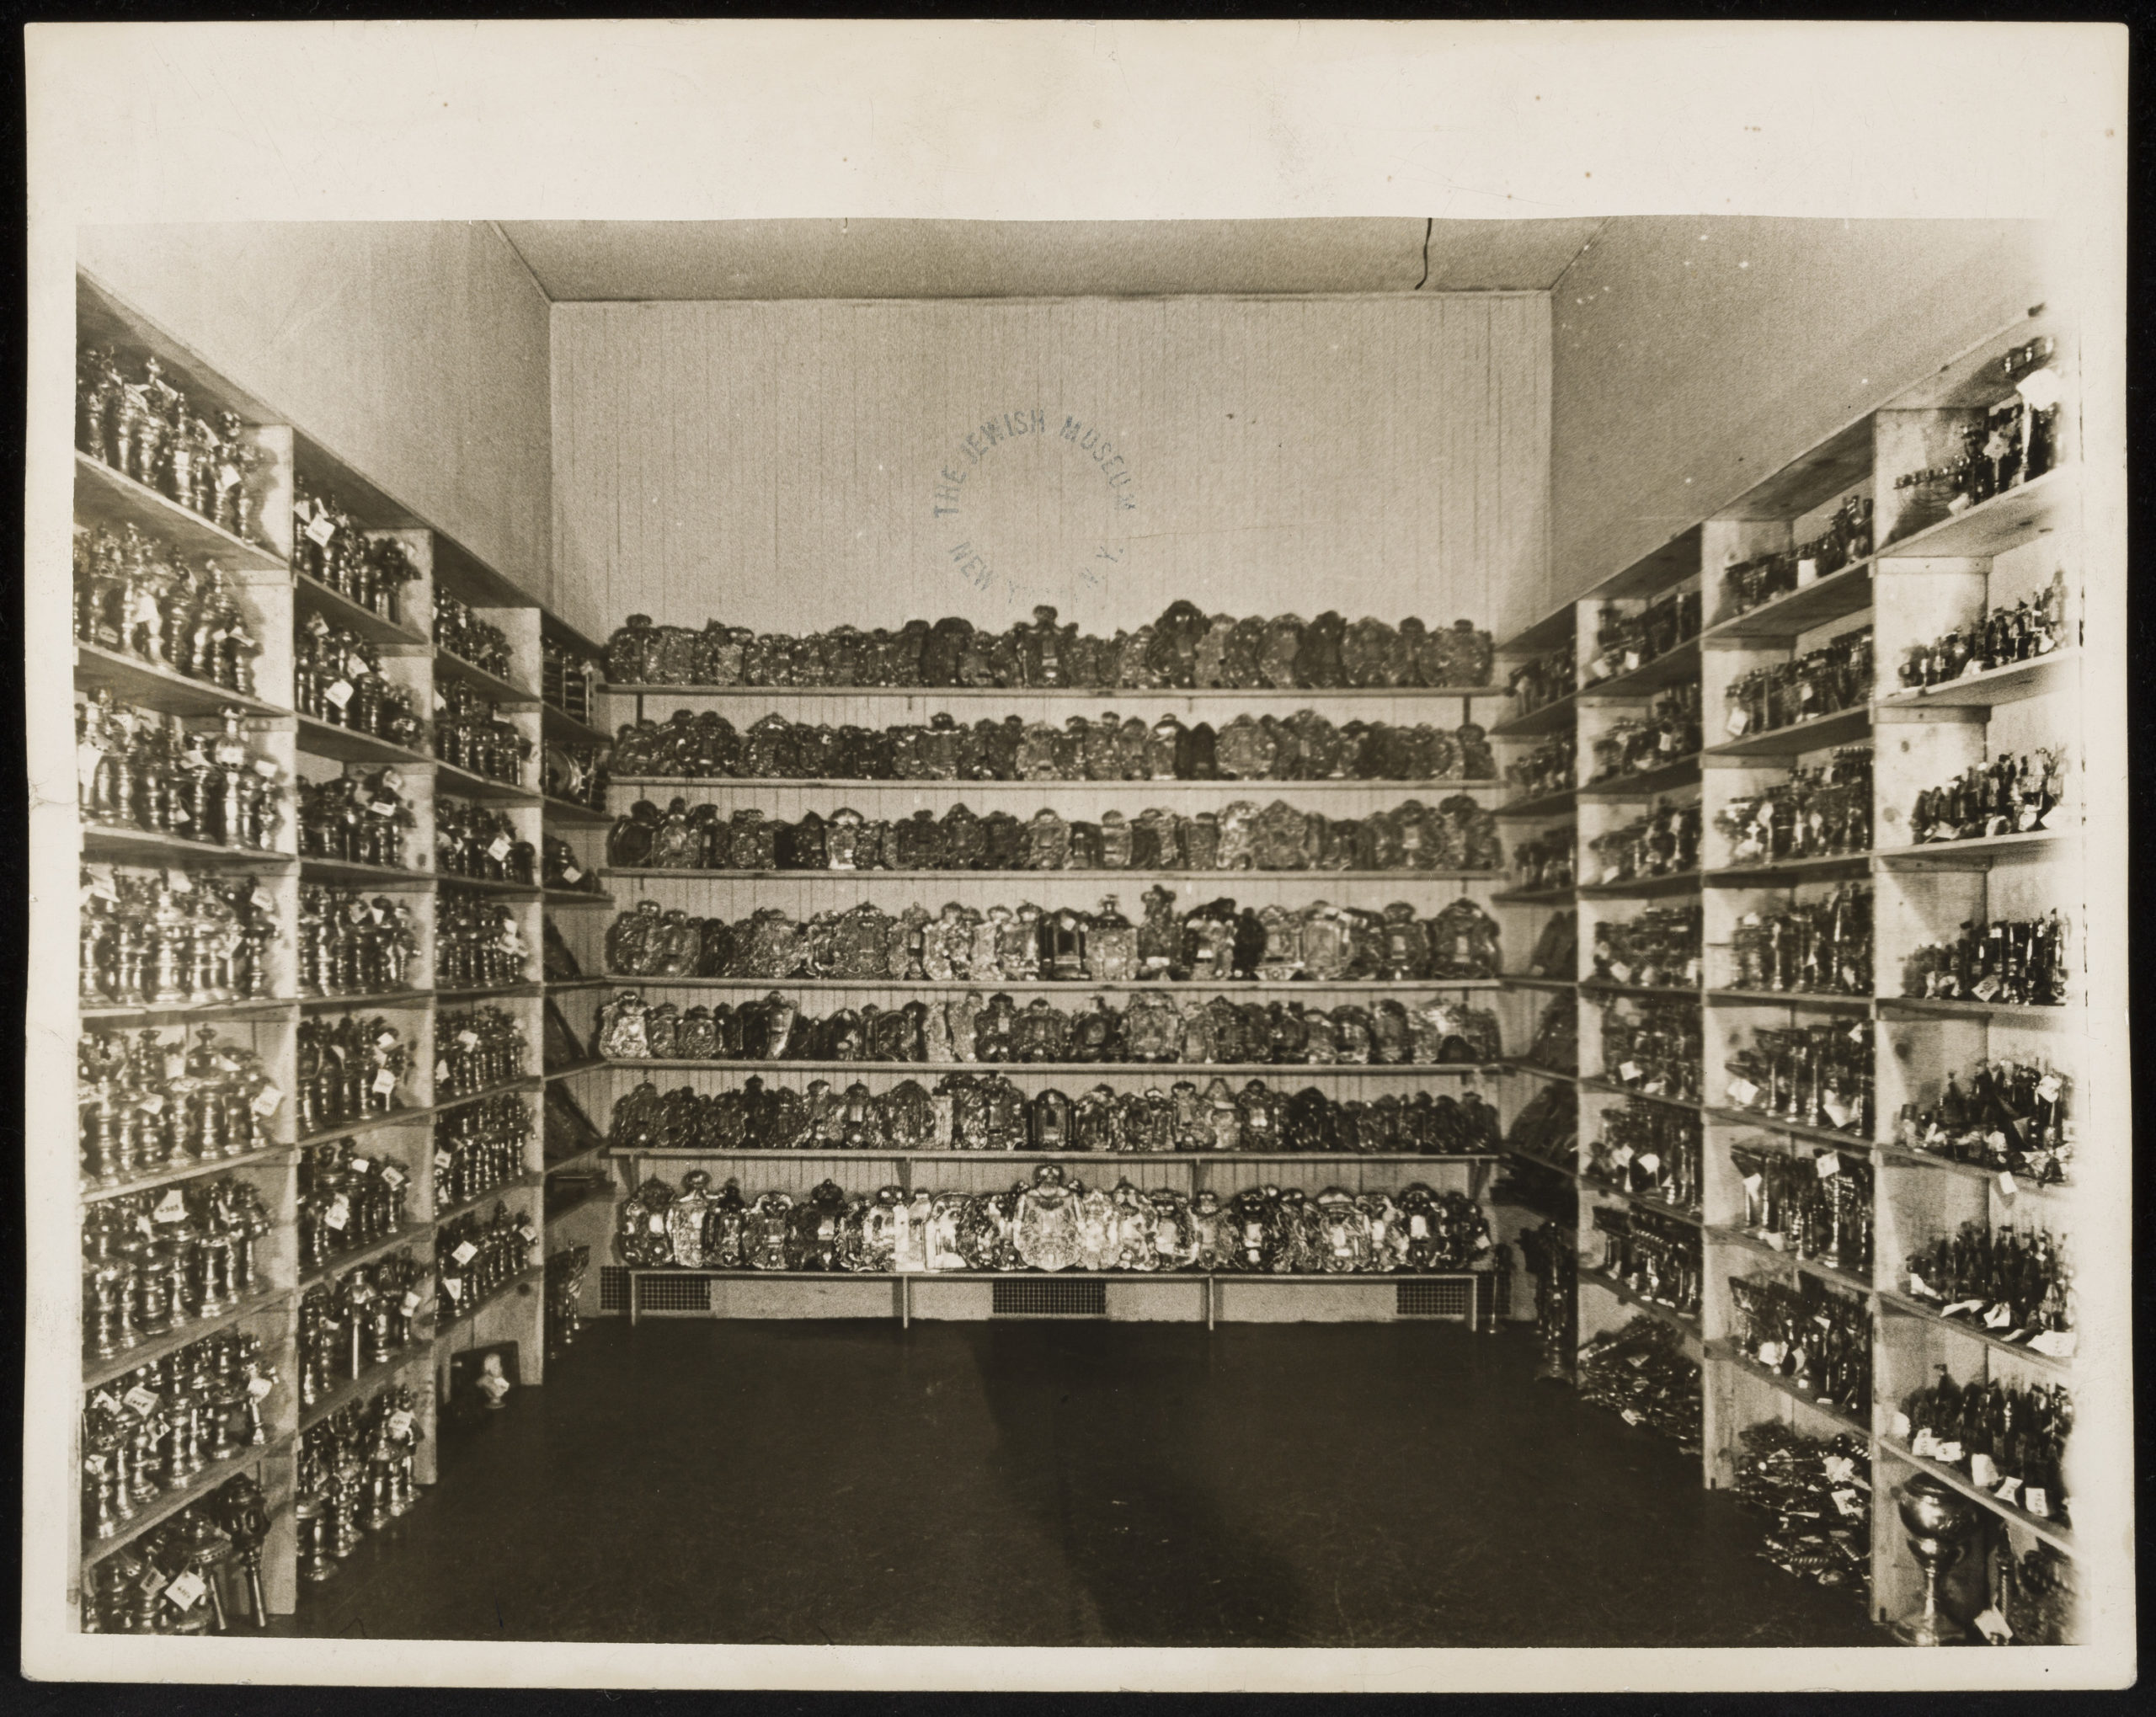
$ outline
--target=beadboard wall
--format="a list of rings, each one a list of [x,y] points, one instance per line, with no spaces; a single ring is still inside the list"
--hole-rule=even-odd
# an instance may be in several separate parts
[[[1097,631],[1140,624],[1182,596],[1211,611],[1468,617],[1501,632],[1548,605],[1546,489],[1550,418],[1547,295],[1492,294],[1300,299],[561,303],[552,315],[556,586],[570,619],[601,635],[633,611],[690,626],[711,619],[787,632],[957,615],[1001,627],[1041,602]]]
[[[543,603],[552,600],[548,526],[547,302],[526,265],[488,222],[298,223],[85,227],[77,234],[80,264],[151,320]]]

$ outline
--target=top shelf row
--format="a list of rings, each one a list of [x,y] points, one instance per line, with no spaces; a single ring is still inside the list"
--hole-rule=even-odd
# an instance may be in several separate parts
[[[1513,715],[1492,728],[1495,737],[1524,737],[1566,728],[1577,702],[1642,699],[1694,672],[1701,651],[1782,647],[1875,607],[1876,584],[1940,573],[1966,575],[2063,531],[2079,500],[2078,408],[2064,378],[2074,374],[2069,330],[2041,305],[1882,405],[1865,413],[1734,499],[1508,640],[1500,652],[1516,701]]]

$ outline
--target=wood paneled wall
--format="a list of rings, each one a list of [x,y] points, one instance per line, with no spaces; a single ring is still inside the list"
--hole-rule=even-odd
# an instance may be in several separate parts
[[[486,223],[403,222],[179,225],[84,227],[77,237],[80,263],[152,320],[541,600],[550,600],[549,505],[548,302],[521,261]]]
[[[2027,221],[1680,218],[1616,219],[1599,232],[1552,290],[1551,590],[1534,617],[1618,572],[2046,296],[2043,226]]]
[[[573,620],[602,635],[632,611],[692,626],[709,619],[792,631],[956,614],[1000,627],[1043,601],[1092,629],[1138,625],[1182,596],[1211,611],[1466,617],[1498,628],[1545,597],[1549,305],[1545,294],[1235,300],[560,304],[552,314],[556,580]]]

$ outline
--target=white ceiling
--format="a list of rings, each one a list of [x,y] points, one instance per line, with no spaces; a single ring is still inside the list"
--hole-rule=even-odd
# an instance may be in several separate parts
[[[506,221],[501,227],[555,301],[1032,297],[1547,290],[1603,224],[1602,219],[1435,221],[1388,217],[1220,221],[1020,222],[917,220],[680,221]]]

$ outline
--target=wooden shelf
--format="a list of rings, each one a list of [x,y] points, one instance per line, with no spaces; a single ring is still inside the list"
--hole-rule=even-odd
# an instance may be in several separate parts
[[[627,1069],[734,1071],[750,1073],[869,1073],[900,1074],[1022,1072],[1062,1074],[1108,1074],[1166,1076],[1326,1078],[1330,1077],[1427,1078],[1475,1076],[1503,1072],[1502,1063],[1372,1064],[1009,1061],[1006,1062],[908,1062],[687,1058],[609,1058],[607,1066]]]
[[[851,886],[882,880],[1001,881],[1036,882],[1074,877],[1134,883],[1177,881],[1252,882],[1288,880],[1304,882],[1348,881],[1401,884],[1433,882],[1487,882],[1500,879],[1502,872],[1491,870],[1397,869],[1364,871],[1310,868],[1299,870],[1221,869],[1204,870],[1124,870],[1098,868],[991,870],[814,869],[807,868],[756,870],[606,866],[600,873],[606,878],[637,881],[703,880],[841,882]]]
[[[86,1392],[142,1368],[253,1315],[268,1310],[291,1295],[290,1288],[270,1288],[248,1293],[216,1316],[199,1319],[159,1335],[142,1340],[109,1360],[83,1359],[83,1387]]]
[[[458,889],[510,899],[528,901],[540,898],[543,890],[536,884],[510,881],[470,877],[444,872],[435,873],[438,885],[444,889]]]
[[[1501,820],[1527,820],[1557,817],[1574,811],[1577,804],[1577,788],[1569,787],[1561,790],[1513,801],[1493,808],[1493,816]]]
[[[1706,868],[1701,874],[1707,886],[1738,888],[1776,886],[1819,877],[1869,874],[1874,854],[1868,852],[1811,856],[1758,863]]]
[[[545,818],[556,822],[586,826],[611,826],[616,819],[613,813],[542,793],[541,800],[542,810]]]
[[[232,571],[286,571],[286,560],[277,550],[236,536],[194,510],[139,483],[97,457],[75,451],[74,510],[78,519],[117,529],[133,523],[151,536],[168,541],[180,556],[189,559],[211,558]]]
[[[1879,549],[1876,556],[1882,575],[1892,576],[1897,560],[1987,558],[2025,545],[2063,523],[2078,486],[2079,467],[2068,464]]]
[[[1844,1292],[1870,1301],[1876,1293],[1870,1281],[1817,1259],[1799,1256],[1743,1230],[1730,1227],[1709,1225],[1706,1231],[1710,1239],[1736,1245],[1789,1269],[1807,1274]]]
[[[1577,892],[1574,888],[1557,889],[1521,889],[1501,890],[1492,896],[1493,902],[1504,904],[1572,904]]]
[[[2081,650],[2069,648],[2025,661],[1972,674],[1929,687],[1897,692],[1877,700],[1876,708],[1881,714],[1944,707],[1988,709],[2067,689],[2079,679]]]
[[[1702,873],[1697,869],[1657,876],[1636,877],[1607,883],[1583,885],[1576,891],[1582,896],[1598,898],[1650,897],[1665,894],[1694,892],[1700,887]]]
[[[1580,995],[1589,1000],[1620,996],[1652,998],[1670,997],[1695,1000],[1700,1000],[1702,993],[1696,985],[1645,985],[1625,984],[1594,978],[1581,980],[1577,986]]]
[[[1935,1170],[1997,1185],[2002,1174],[2009,1172],[1961,1161],[1938,1154],[1898,1144],[1880,1144],[1872,1148],[1877,1161],[1897,1166]],[[2078,1189],[2073,1183],[2043,1185],[2024,1175],[2012,1174],[2017,1196],[2057,1197],[2071,1197]]]
[[[1699,1318],[1681,1313],[1674,1308],[1637,1293],[1598,1269],[1582,1265],[1577,1270],[1577,1279],[1581,1283],[1593,1285],[1699,1341],[1702,1337]]]
[[[237,1021],[275,1018],[286,1013],[295,1005],[291,998],[276,998],[210,1004],[124,1004],[85,1003],[78,1006],[78,1016],[84,1025],[115,1024],[132,1020],[164,1019],[200,1021]]]
[[[1700,993],[1710,1005],[1765,1005],[1791,1009],[1814,1009],[1822,1010],[1870,1014],[1874,1000],[1869,995],[1854,995],[1838,993],[1713,989]]]
[[[434,762],[436,792],[473,801],[536,806],[541,803],[542,796],[535,789],[520,783],[502,781],[477,774],[436,758]]]
[[[294,1434],[286,1431],[269,1437],[264,1445],[243,1447],[226,1457],[209,1462],[198,1472],[147,1502],[137,1505],[132,1517],[120,1523],[114,1535],[102,1538],[84,1537],[81,1565],[85,1570],[147,1534],[178,1512],[205,1497],[235,1475],[286,1454]]]
[[[130,655],[78,641],[74,643],[73,679],[77,690],[109,690],[115,699],[175,715],[215,715],[228,707],[239,709],[250,717],[283,720],[294,713],[256,696],[233,692]]]
[[[297,1288],[302,1293],[318,1284],[331,1282],[354,1270],[366,1266],[403,1246],[411,1246],[433,1233],[435,1223],[431,1218],[408,1223],[390,1235],[328,1258],[301,1276]],[[424,1261],[431,1267],[430,1256]]]
[[[1698,677],[1700,664],[1701,638],[1696,634],[1634,669],[1598,680],[1584,681],[1576,695],[1582,703],[1610,702],[1645,700],[1656,692],[1687,679]]]
[[[1575,718],[1580,693],[1575,689],[1526,713],[1510,717],[1492,725],[1487,733],[1492,739],[1531,737],[1552,733],[1571,726]]]
[[[536,981],[520,980],[513,983],[453,989],[438,989],[432,993],[438,1001],[452,1003],[503,997],[538,996],[542,993],[542,986]]]
[[[1450,701],[1509,697],[1508,689],[1494,685],[1427,688],[1405,687],[1262,687],[1177,688],[1005,686],[700,685],[609,682],[599,689],[606,695],[642,697],[684,696],[706,701],[736,699],[762,702],[801,700],[934,701],[946,700],[990,700],[1019,703],[1077,702],[1091,707],[1140,699],[1190,703],[1299,700],[1304,701],[1345,700]]]
[[[1744,640],[1788,641],[1831,621],[1868,609],[1873,603],[1873,559],[1868,557],[1749,610],[1726,618],[1705,630],[1701,638],[1709,648],[1725,641]]]
[[[260,1166],[270,1166],[288,1158],[294,1147],[289,1144],[274,1143],[259,1149],[227,1156],[188,1160],[109,1184],[84,1180],[78,1195],[85,1206],[165,1186],[200,1176]]]
[[[302,712],[296,717],[299,751],[305,755],[341,760],[379,763],[430,771],[437,765],[433,755],[356,730],[343,728]]]
[[[302,1148],[387,1128],[428,1122],[435,1112],[430,1105],[394,1108],[324,1128],[301,1138],[297,1143]]]
[[[440,1208],[430,1219],[430,1224],[436,1228],[491,1204],[505,1203],[510,1195],[519,1192],[543,1187],[544,1176],[543,1171],[523,1173],[451,1205]]]
[[[295,571],[293,580],[296,606],[302,613],[318,612],[332,624],[396,653],[425,653],[431,649],[430,639],[420,628],[380,615],[315,579]]]
[[[487,701],[499,706],[515,708],[542,707],[542,700],[536,693],[467,660],[437,645],[433,653],[436,683],[452,679],[475,688]]]
[[[1249,994],[1305,994],[1332,990],[1394,995],[1418,989],[1480,990],[1500,989],[1502,978],[1223,980],[1142,980],[956,978],[942,980],[883,978],[644,977],[611,975],[601,978],[580,981],[629,989],[705,989],[762,993],[772,990],[876,992],[893,990],[961,993],[970,991],[1081,994],[1098,993],[1201,995]]]
[[[1875,855],[1881,869],[1904,871],[1988,869],[1997,863],[2020,859],[2044,860],[2052,857],[2058,850],[2079,840],[2082,833],[2077,826],[1877,850]]]
[[[1577,980],[1543,977],[1524,974],[1504,974],[1499,981],[1506,986],[1551,991],[1558,991],[1578,989]]]
[[[1701,753],[1694,752],[1648,770],[1593,780],[1580,789],[1582,798],[1594,801],[1625,800],[1651,798],[1668,792],[1697,784],[1701,777]]]
[[[438,879],[434,873],[332,859],[303,857],[298,861],[302,881],[368,889],[422,891],[433,889]]]
[[[1526,1074],[1545,1080],[1575,1084],[1581,1083],[1581,1076],[1575,1073],[1545,1067],[1524,1059],[1513,1059],[1503,1064],[1505,1071]]]
[[[1710,1119],[1726,1124],[1748,1126],[1780,1133],[1841,1150],[1854,1156],[1868,1156],[1874,1149],[1871,1142],[1858,1135],[1769,1116],[1763,1112],[1727,1106],[1707,1106],[1701,1112]]]
[[[1841,1429],[1869,1441],[1871,1434],[1869,1424],[1836,1405],[1812,1396],[1798,1389],[1792,1381],[1742,1353],[1732,1340],[1719,1339],[1706,1345],[1705,1352],[1710,1360],[1729,1366],[1749,1378],[1772,1389],[1833,1423]]]
[[[1582,1076],[1577,1080],[1581,1089],[1604,1095],[1637,1099],[1696,1113],[1705,1114],[1705,1107],[1696,1101],[1652,1094],[1605,1079]]]
[[[2004,1025],[2055,1026],[2075,1027],[2081,1024],[2084,1010],[2076,1001],[2057,1005],[1993,1004],[1982,1001],[1903,997],[1880,997],[1876,1004],[1882,1018],[1955,1017],[1985,1020]]]
[[[438,1325],[434,1340],[438,1343],[462,1326],[472,1322],[483,1313],[515,1297],[520,1289],[544,1278],[544,1263],[527,1268],[497,1288],[494,1292],[459,1309],[453,1317]],[[542,1210],[536,1225],[539,1231],[539,1248],[543,1251],[545,1219]]]
[[[147,866],[214,867],[218,869],[280,870],[296,863],[294,854],[224,846],[129,827],[86,822],[80,824],[83,858],[87,861]]]
[[[548,887],[541,891],[549,909],[612,908],[617,904],[615,897],[610,893],[595,893],[575,889]]]
[[[1940,1308],[1897,1290],[1880,1288],[1877,1295],[1882,1304],[1897,1314],[1955,1331],[1981,1344],[2008,1354],[2021,1361],[2063,1373],[2072,1373],[2073,1359],[2055,1357],[2030,1347],[2027,1343],[2006,1341],[1991,1332],[1973,1318],[1945,1317]]]
[[[1123,1163],[1197,1165],[1214,1163],[1280,1165],[1355,1162],[1422,1165],[1498,1161],[1505,1153],[1368,1153],[1317,1150],[1296,1153],[1257,1153],[1217,1151],[1055,1151],[863,1147],[821,1149],[785,1147],[750,1147],[724,1149],[680,1147],[641,1148],[607,1145],[596,1153],[611,1160],[762,1161],[769,1160],[904,1162]]]
[[[1742,736],[1710,746],[1700,755],[1709,763],[1717,760],[1790,758],[1811,752],[1852,744],[1870,734],[1871,711],[1870,704],[1860,704],[1812,719]]]
[[[546,737],[579,744],[611,747],[615,742],[615,736],[601,728],[580,721],[559,707],[542,700],[541,706],[542,734]]]
[[[613,776],[611,787],[661,789],[678,795],[698,789],[734,791],[801,788],[849,792],[905,791],[917,794],[947,793],[960,797],[1004,792],[1057,795],[1102,792],[1140,792],[1164,796],[1200,793],[1267,799],[1315,792],[1448,795],[1456,792],[1498,789],[1505,784],[1495,778],[1444,777],[1421,780],[1352,779],[1273,780],[1251,779],[1092,781],[1083,779],[979,780]]]
[[[1599,1197],[1620,1202],[1630,1207],[1651,1211],[1695,1228],[1705,1228],[1704,1218],[1700,1213],[1652,1196],[1636,1194],[1598,1178],[1584,1166],[1571,1171],[1582,1189]]]
[[[358,1377],[342,1381],[310,1406],[302,1407],[297,1428],[301,1435],[334,1416],[353,1400],[373,1395],[416,1364],[431,1361],[435,1336],[419,1334],[416,1326],[412,1339],[402,1348],[381,1362],[365,1368]],[[414,1324],[430,1309],[424,1306],[414,1316]],[[430,1277],[432,1266],[430,1260],[427,1272]]]
[[[427,1006],[435,992],[422,988],[355,995],[331,995],[301,998],[299,1005],[302,1012],[308,1014],[366,1008],[399,1010]]]
[[[1957,1468],[1913,1453],[1904,1444],[1886,1435],[1878,1437],[1878,1448],[1891,1457],[1927,1473],[2000,1517],[2021,1527],[2067,1555],[2077,1554],[2072,1529],[2033,1514],[1988,1492]]]
[[[548,1070],[542,1075],[542,1082],[550,1083],[557,1080],[569,1078],[606,1068],[609,1064],[602,1058],[589,1058],[584,1060],[560,1068]]]

